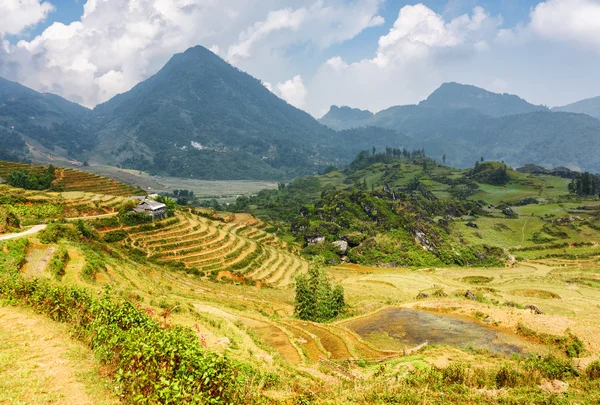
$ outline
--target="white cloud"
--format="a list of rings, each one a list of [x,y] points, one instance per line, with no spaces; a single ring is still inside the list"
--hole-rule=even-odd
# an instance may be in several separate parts
[[[300,75],[296,75],[295,77],[282,83],[278,83],[275,90],[275,93],[289,103],[299,108],[303,108],[305,104],[305,101],[308,91],[304,84]]]
[[[39,91],[54,92],[71,100],[90,106],[105,101],[116,93],[125,91],[158,71],[172,55],[199,44],[207,46],[221,56],[230,57],[233,63],[257,77],[277,83],[289,78],[289,69],[305,62],[300,54],[285,53],[290,46],[299,45],[317,50],[351,39],[365,29],[383,22],[376,14],[383,0],[366,0],[349,2],[345,0],[313,0],[309,2],[293,0],[87,0],[81,19],[68,25],[55,23],[34,39],[13,45],[2,42],[3,51],[0,55],[0,75],[20,82]],[[27,16],[19,17],[19,26],[11,27],[13,17],[0,25],[0,31],[13,32],[38,21],[51,9],[50,4],[31,0],[0,0],[0,11],[4,5],[19,2],[30,5],[38,3],[41,13],[30,7]]]
[[[561,41],[575,42],[585,46],[600,50],[600,1],[596,0],[549,0],[538,4],[530,13],[531,21],[528,27],[535,33],[544,38]]]
[[[309,87],[308,104],[315,115],[327,110],[328,104],[342,104],[377,110],[398,104],[411,103],[423,98],[440,83],[444,68],[458,60],[463,61],[479,53],[489,50],[489,44],[495,40],[503,20],[499,17],[492,17],[480,7],[476,7],[471,15],[462,15],[449,21],[422,4],[403,7],[390,31],[379,39],[377,51],[373,58],[351,63],[345,61],[340,57],[333,57],[324,63]]]
[[[0,0],[0,37],[7,34],[12,35],[17,35],[27,28],[35,25],[44,20],[47,16],[54,8],[50,2],[40,2],[40,0]]]

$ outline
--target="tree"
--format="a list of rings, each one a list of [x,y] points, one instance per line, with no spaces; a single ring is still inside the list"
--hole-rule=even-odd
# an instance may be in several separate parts
[[[372,148],[372,155],[374,156],[376,153],[376,148],[374,145]]]
[[[316,263],[310,267],[307,275],[302,274],[296,278],[296,286],[295,315],[304,320],[319,322],[325,322],[335,318],[343,312],[346,306],[343,288],[339,285],[333,286],[326,275],[320,264]]]
[[[484,162],[484,157],[481,157],[480,160],[482,162]]]
[[[444,165],[446,165],[446,157],[445,153],[442,157],[443,166]]]

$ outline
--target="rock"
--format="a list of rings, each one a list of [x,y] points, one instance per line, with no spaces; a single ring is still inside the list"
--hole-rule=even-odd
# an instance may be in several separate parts
[[[530,309],[531,310],[537,315],[542,315],[543,313],[544,312],[540,310],[540,308],[535,305],[530,305],[532,304],[525,306],[526,309]]]
[[[466,226],[476,229],[478,229],[478,225],[475,223],[471,221],[467,222]]]
[[[502,210],[502,211],[504,215],[511,217],[517,216],[516,212],[511,208],[509,207],[507,207]]]
[[[313,237],[311,238],[307,238],[307,243],[310,244],[319,244],[325,242],[325,237]]]
[[[472,300],[476,300],[476,297],[474,293],[470,291],[467,291],[465,294],[465,298]]]
[[[492,322],[492,318],[489,316],[487,316],[484,320],[483,318],[483,322],[488,323]]]
[[[568,383],[558,380],[546,380],[541,383],[540,388],[545,392],[549,394],[564,394],[568,389]]]
[[[416,298],[417,299],[425,299],[429,298],[429,294],[425,293],[419,293]]]
[[[415,241],[422,246],[425,250],[432,251],[433,251],[433,248],[428,238],[426,237],[425,233],[420,231],[416,231],[415,236]]]
[[[333,246],[334,246],[339,249],[339,254],[344,255],[348,252],[348,248],[349,246],[347,241],[343,240],[333,241]]]

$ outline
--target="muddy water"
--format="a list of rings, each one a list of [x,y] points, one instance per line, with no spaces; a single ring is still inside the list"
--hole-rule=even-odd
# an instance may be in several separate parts
[[[449,345],[463,348],[470,347],[490,350],[491,352],[509,354],[523,352],[515,337],[503,333],[471,321],[458,319],[448,316],[422,311],[398,308],[391,308],[366,317],[344,322],[343,326],[355,332],[364,339],[380,349],[385,350],[402,350],[411,348],[426,342],[431,345]]]

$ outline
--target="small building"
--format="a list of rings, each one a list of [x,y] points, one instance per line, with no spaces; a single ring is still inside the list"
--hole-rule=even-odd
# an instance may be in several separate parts
[[[153,219],[161,219],[166,217],[167,213],[165,204],[153,200],[146,197],[133,197],[141,202],[132,211],[140,213],[145,213],[151,215]]]

